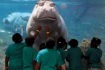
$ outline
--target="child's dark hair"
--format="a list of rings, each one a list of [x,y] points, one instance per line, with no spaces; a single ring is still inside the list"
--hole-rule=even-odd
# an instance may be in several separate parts
[[[65,39],[63,37],[59,37],[57,40],[57,49],[62,48],[65,46],[67,45],[65,44],[67,44]]]
[[[47,48],[46,47],[45,43],[44,42],[40,44],[39,49],[40,50]]]
[[[26,37],[25,40],[26,45],[32,47],[35,39],[34,37]]]
[[[76,39],[72,39],[67,43],[72,47],[77,47],[78,45],[78,41]]]
[[[21,43],[23,39],[22,40],[22,36],[18,33],[16,33],[12,36],[12,40],[16,43]]]
[[[46,44],[46,48],[51,49],[53,49],[55,45],[55,41],[51,38],[49,38],[48,40],[47,38]]]
[[[93,37],[91,41],[91,47],[96,48],[101,44],[101,39],[94,37]]]

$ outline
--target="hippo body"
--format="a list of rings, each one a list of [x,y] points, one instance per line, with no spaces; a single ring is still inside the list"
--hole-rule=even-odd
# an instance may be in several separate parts
[[[50,32],[50,36],[48,37],[51,37],[56,41],[58,37],[62,36],[63,37],[66,39],[67,39],[67,32],[65,24],[63,19],[59,13],[57,11],[53,2],[48,0],[49,1],[43,0],[41,1],[39,1],[38,4],[36,4],[33,10],[32,15],[31,15],[27,24],[26,30],[28,35],[30,36],[34,36],[35,32],[36,31],[38,26],[41,26],[41,30],[39,34],[35,40],[35,44],[38,46],[43,42],[45,42],[47,38],[46,32],[47,32],[46,28],[47,29],[48,26],[48,30]]]

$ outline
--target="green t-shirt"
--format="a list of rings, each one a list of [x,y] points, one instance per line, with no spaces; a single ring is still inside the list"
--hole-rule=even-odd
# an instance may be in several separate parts
[[[82,61],[82,52],[80,48],[78,47],[74,48],[67,49],[69,50],[66,52],[68,52],[67,57],[68,62],[69,60],[69,70],[78,70],[76,69],[81,70],[83,70]]]
[[[36,59],[37,51],[36,52],[35,48],[29,47],[25,46],[27,47],[24,47],[23,52],[23,61],[24,69],[30,67],[28,68],[33,68],[33,61],[35,57]]]
[[[5,54],[8,58],[9,56],[9,70],[12,70],[17,69],[17,68],[22,70],[23,64],[22,58],[22,54],[23,48],[25,44],[21,43],[17,44],[14,43],[14,44],[9,45],[7,49],[6,50]]]
[[[65,50],[61,48],[57,50],[60,52],[60,53],[63,60],[65,60],[65,59],[67,56],[67,51],[65,51]]]
[[[59,66],[63,65],[64,63],[64,62],[61,57],[60,53],[55,49],[44,49],[40,51],[39,50],[38,56],[37,54],[36,60],[40,65],[40,70],[56,70],[56,67]]]
[[[89,68],[90,67],[97,68],[101,68],[101,60],[102,54],[102,50],[101,50],[98,48],[89,48],[86,53],[86,55],[88,59]]]

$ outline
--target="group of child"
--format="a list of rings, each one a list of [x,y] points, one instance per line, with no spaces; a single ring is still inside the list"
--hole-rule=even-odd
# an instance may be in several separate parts
[[[56,42],[52,38],[48,38],[44,44],[43,42],[40,46],[39,45],[40,49],[39,51],[35,50],[36,49],[32,47],[34,43],[35,37],[26,37],[25,39],[25,43],[22,43],[22,36],[18,33],[17,33],[13,35],[12,40],[15,42],[12,44],[10,44],[6,50],[5,55],[6,55],[5,60],[5,70],[67,70],[67,68],[66,62],[70,63],[69,64],[69,68],[68,70],[83,70],[83,65],[82,60],[83,58],[87,60],[88,69],[91,70],[101,70],[101,62],[102,52],[100,48],[99,50],[100,43],[101,45],[101,40],[98,38],[93,37],[90,44],[90,48],[86,51],[85,56],[83,53],[80,48],[79,46],[78,48],[78,41],[75,39],[71,39],[70,41],[66,42],[66,41],[63,37],[59,37]],[[70,48],[67,47],[70,46]]]

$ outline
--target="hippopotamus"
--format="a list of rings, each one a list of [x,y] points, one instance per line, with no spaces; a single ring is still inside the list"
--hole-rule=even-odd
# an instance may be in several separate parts
[[[56,9],[56,7],[54,3],[55,2],[53,2],[49,0],[40,0],[34,7],[34,8],[28,22],[26,27],[26,31],[29,37],[30,36],[34,36],[35,33],[38,27],[40,27],[41,30],[40,31],[36,39],[35,40],[35,45],[37,45],[37,47],[43,42],[45,42],[48,37],[47,38],[47,33],[49,33],[49,37],[53,38],[55,41],[56,41],[58,37],[62,36],[63,37],[67,40],[67,33],[68,35],[65,23],[62,17],[58,12]]]
[[[3,18],[3,22],[5,30],[6,30],[13,33],[19,32],[21,35],[25,36],[26,32],[25,28],[26,30],[26,25],[31,14],[30,12],[13,12],[11,13],[7,16]]]

